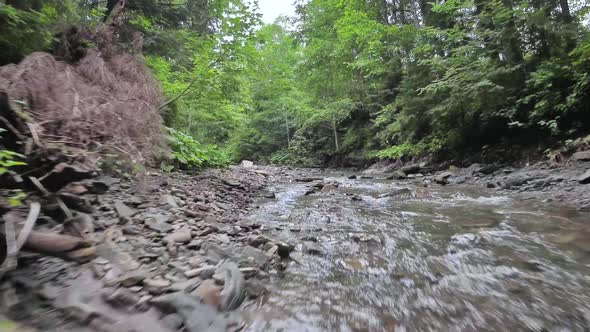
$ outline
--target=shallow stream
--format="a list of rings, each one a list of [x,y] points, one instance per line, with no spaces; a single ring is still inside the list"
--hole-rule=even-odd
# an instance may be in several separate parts
[[[283,273],[272,276],[268,286],[271,292],[264,305],[251,313],[246,330],[256,331],[587,331],[590,327],[590,215],[561,208],[524,196],[503,196],[482,188],[464,187],[423,187],[420,183],[400,182],[375,179],[348,179],[348,173],[324,174],[324,182],[338,182],[339,188],[306,195],[310,183],[282,183],[271,189],[278,197],[260,202],[260,207],[249,219],[263,225],[269,233],[297,246],[297,252],[292,255],[295,259]]]

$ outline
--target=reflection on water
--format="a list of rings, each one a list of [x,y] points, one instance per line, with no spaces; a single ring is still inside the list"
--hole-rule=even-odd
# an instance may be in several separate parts
[[[410,183],[372,180],[347,180],[345,175],[329,178],[341,184],[336,191],[305,196],[306,184],[284,184],[276,187],[277,199],[263,204],[251,219],[266,226],[268,230],[284,240],[298,245],[298,252],[293,255],[300,264],[292,263],[282,276],[272,276],[269,285],[271,292],[266,304],[250,315],[247,331],[586,331],[590,325],[590,225],[587,216],[573,211],[556,209],[539,202],[511,197],[500,197],[483,189],[448,187],[421,188]],[[410,188],[413,194],[384,197],[402,187]],[[363,200],[351,200],[354,194]]]

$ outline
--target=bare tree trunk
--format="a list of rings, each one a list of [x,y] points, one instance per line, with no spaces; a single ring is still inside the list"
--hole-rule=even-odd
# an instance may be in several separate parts
[[[285,114],[285,122],[287,137],[287,147],[290,148],[290,130],[289,125],[288,118]]]
[[[332,124],[334,137],[336,152],[339,152],[339,141],[338,134],[337,130],[336,123],[335,115],[332,115]]]
[[[127,0],[108,0],[107,3],[107,10],[104,17],[104,23],[107,24],[113,24],[116,19],[123,11],[127,3]]]
[[[573,18],[571,14],[570,8],[567,0],[560,0],[559,2],[560,4],[563,21],[564,25],[571,25],[572,22],[573,24]],[[575,48],[576,46],[576,39],[574,35],[569,31],[567,31],[567,33],[565,37],[566,45],[566,51],[569,52]]]

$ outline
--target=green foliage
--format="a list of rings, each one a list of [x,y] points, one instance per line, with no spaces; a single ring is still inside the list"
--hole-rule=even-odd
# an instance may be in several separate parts
[[[202,145],[190,136],[171,128],[167,128],[168,133],[167,137],[167,141],[172,151],[171,156],[172,165],[163,164],[162,169],[170,171],[173,169],[169,166],[175,166],[182,169],[200,169],[206,167],[218,167],[225,166],[229,163],[229,159],[227,155],[217,149],[216,146],[212,146]]]
[[[409,142],[405,142],[401,144],[392,146],[388,148],[372,153],[369,153],[369,157],[376,157],[382,159],[392,159],[409,158],[439,152],[444,146],[442,140],[437,138],[427,138],[415,144]]]
[[[26,165],[26,163],[16,160],[25,157],[15,152],[7,150],[0,150],[0,175],[2,175],[8,172],[9,168],[13,167],[18,166]]]
[[[8,150],[0,150],[0,180],[2,176],[9,172],[10,168],[27,165],[18,159],[23,160],[24,156],[15,152]],[[23,192],[19,190],[10,190],[0,187],[0,204],[6,204],[13,207],[20,205],[25,196]],[[0,135],[3,131],[0,127]]]

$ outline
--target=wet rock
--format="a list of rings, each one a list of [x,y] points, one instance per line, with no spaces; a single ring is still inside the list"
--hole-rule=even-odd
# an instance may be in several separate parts
[[[121,271],[125,272],[139,269],[140,264],[128,253],[123,250],[111,241],[106,241],[97,247],[97,254],[102,257],[110,261],[115,267]]]
[[[142,284],[144,280],[151,277],[151,273],[149,271],[145,270],[138,270],[134,271],[131,271],[126,273],[122,276],[120,277],[118,281],[120,282],[122,286],[127,287],[131,287]]]
[[[411,164],[400,168],[399,171],[400,171],[407,175],[419,173],[422,168],[420,164]]]
[[[489,175],[499,170],[499,166],[495,165],[484,165],[480,167],[476,169],[475,168],[475,173],[480,173],[485,175]]]
[[[315,193],[319,192],[319,189],[314,187],[310,188],[303,194],[306,196],[311,195]]]
[[[216,274],[222,274],[225,280],[223,289],[221,292],[221,302],[220,309],[223,311],[233,310],[239,307],[245,298],[245,280],[237,265],[231,262],[224,263],[217,271]]]
[[[453,173],[449,172],[445,172],[435,177],[434,181],[438,184],[443,185],[447,185],[449,182],[449,177],[450,179],[453,175]]]
[[[131,291],[125,288],[120,288],[115,290],[109,289],[104,289],[102,292],[102,296],[104,300],[110,304],[115,307],[123,307],[132,306],[136,304],[139,300],[139,296]]]
[[[267,293],[268,292],[263,281],[256,279],[250,279],[245,282],[247,283],[246,284],[245,291],[248,298],[253,299],[258,298],[263,295]]]
[[[170,224],[159,221],[153,218],[148,218],[144,220],[144,225],[150,229],[160,233],[166,233],[170,232],[174,229],[173,228]]]
[[[490,189],[495,188],[496,188],[496,184],[495,184],[492,182],[487,182],[486,185],[486,187]]]
[[[123,234],[135,236],[141,234],[141,229],[138,227],[134,225],[126,225],[122,230]]]
[[[234,259],[236,259],[238,264],[243,265],[252,265],[247,263],[251,261],[258,267],[264,268],[270,259],[263,250],[258,249],[251,246],[246,246],[237,253],[238,255],[234,256]]]
[[[283,242],[276,242],[276,244],[278,247],[278,251],[279,257],[283,258],[284,259],[289,258],[290,253],[294,250],[294,246],[291,245]]]
[[[398,188],[400,189],[396,189],[391,192],[379,195],[379,198],[392,197],[406,196],[410,196],[412,195],[412,191],[408,188]]]
[[[210,279],[216,271],[216,267],[211,265],[208,265],[203,267],[186,271],[184,274],[187,278],[193,278],[198,276],[202,278],[203,279]]]
[[[315,256],[320,256],[323,254],[322,247],[318,244],[314,242],[305,242],[304,245],[304,253]]]
[[[531,176],[527,175],[519,175],[508,178],[504,181],[503,185],[503,189],[510,189],[514,187],[518,187],[523,185],[532,180],[533,179]]]
[[[164,238],[164,242],[171,243],[187,243],[191,241],[192,237],[191,230],[189,226],[184,226]]]
[[[333,191],[337,189],[337,186],[336,186],[332,184],[326,184],[328,185],[324,185],[321,190],[323,192],[328,192]]]
[[[385,179],[389,180],[400,180],[405,179],[407,178],[407,174],[400,170],[396,171],[390,176]]]
[[[180,330],[180,329],[184,323],[183,317],[178,314],[168,314],[162,318],[162,324],[167,327],[173,330]]]
[[[590,149],[589,151],[585,151],[577,152],[572,155],[570,159],[574,160],[575,161],[590,161]]]
[[[347,179],[357,179],[357,175],[351,175],[347,177],[349,178]]]
[[[257,275],[261,270],[257,267],[243,267],[245,268],[240,268],[239,270],[244,276],[247,279],[251,278]]]
[[[178,204],[175,197],[171,195],[162,195],[159,202],[160,205],[168,206],[173,207],[178,207]]]
[[[193,293],[204,303],[216,308],[219,308],[222,302],[221,291],[223,287],[219,286],[213,279],[209,279],[202,282],[200,286]]]
[[[296,182],[300,182],[307,183],[317,181],[322,181],[323,179],[324,178],[312,177],[302,177],[304,178],[299,178],[295,179]]]
[[[124,202],[120,200],[116,200],[118,201],[115,201],[114,206],[115,210],[121,221],[126,222],[130,220],[130,218],[134,216],[137,212],[137,211],[127,206]]]
[[[264,194],[263,198],[264,197],[265,198],[272,199],[276,198],[276,194],[271,192],[269,193]]]
[[[261,235],[250,235],[247,239],[246,243],[247,242],[250,246],[257,248],[271,241],[270,240],[268,237]]]
[[[357,195],[353,195],[351,198],[352,201],[361,201],[363,200],[361,196]]]
[[[590,170],[588,170],[578,178],[578,182],[582,184],[589,184],[590,182]]]
[[[205,331],[212,332],[226,332],[227,323],[223,317],[218,313],[214,306],[209,305],[202,303],[196,298],[183,292],[177,292],[158,297],[151,300],[150,302],[166,311],[176,312],[181,315],[184,321],[185,329],[189,332],[201,332]]]
[[[243,160],[240,164],[240,166],[245,168],[249,168],[254,166],[254,162],[246,160]]]
[[[164,293],[171,285],[171,282],[165,279],[162,279],[159,278],[155,279],[146,279],[142,282],[144,287],[150,294],[157,295]]]

